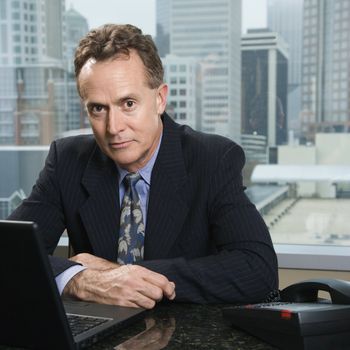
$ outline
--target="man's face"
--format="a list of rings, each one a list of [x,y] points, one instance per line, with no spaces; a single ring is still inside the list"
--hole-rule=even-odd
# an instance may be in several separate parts
[[[129,57],[124,56],[111,60],[100,62],[89,60],[83,67],[79,75],[78,80],[81,95],[87,110],[90,122],[97,142],[102,151],[121,167],[133,173],[141,168],[149,161],[157,147],[162,131],[162,122],[159,116],[164,112],[168,87],[164,84],[155,89],[151,89],[147,84],[145,68],[141,59],[135,51],[131,51]]]

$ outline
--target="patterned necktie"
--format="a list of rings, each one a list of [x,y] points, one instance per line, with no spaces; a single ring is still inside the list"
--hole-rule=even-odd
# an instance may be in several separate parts
[[[138,181],[141,177],[138,173],[129,173],[124,177],[125,191],[121,207],[120,228],[118,244],[118,255],[117,262],[120,264],[131,264],[143,259],[144,243],[144,235],[145,229],[143,221],[143,217],[141,208],[140,199],[135,186]]]

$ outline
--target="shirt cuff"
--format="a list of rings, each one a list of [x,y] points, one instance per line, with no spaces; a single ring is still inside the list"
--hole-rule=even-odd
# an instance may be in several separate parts
[[[57,275],[55,279],[57,287],[58,287],[59,293],[61,296],[65,287],[70,280],[78,273],[86,269],[87,268],[81,265],[74,265],[64,271],[58,275]]]

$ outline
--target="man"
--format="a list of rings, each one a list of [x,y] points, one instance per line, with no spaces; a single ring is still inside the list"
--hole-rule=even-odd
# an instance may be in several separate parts
[[[262,301],[273,290],[277,289],[277,262],[268,231],[260,215],[244,194],[241,173],[245,160],[243,151],[237,144],[223,137],[203,134],[177,124],[164,112],[168,88],[163,82],[163,68],[152,39],[132,25],[105,25],[88,33],[78,46],[75,57],[75,71],[79,93],[86,107],[94,136],[80,136],[58,140],[52,143],[44,168],[28,199],[11,215],[10,219],[32,220],[37,223],[48,253],[52,254],[63,231],[67,229],[71,244],[76,255],[69,260],[50,257],[59,290],[65,294],[91,301],[129,306],[151,308],[162,299],[203,303],[224,302],[244,303]]]

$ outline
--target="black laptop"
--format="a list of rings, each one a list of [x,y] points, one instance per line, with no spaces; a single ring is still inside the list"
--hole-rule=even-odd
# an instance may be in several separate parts
[[[102,337],[110,334],[134,321],[142,315],[143,309],[130,308],[69,300],[63,302],[59,294],[45,250],[36,230],[36,225],[31,222],[0,221],[0,286],[1,314],[0,345],[7,345],[35,349],[65,349],[69,350],[84,348],[97,341]]]

